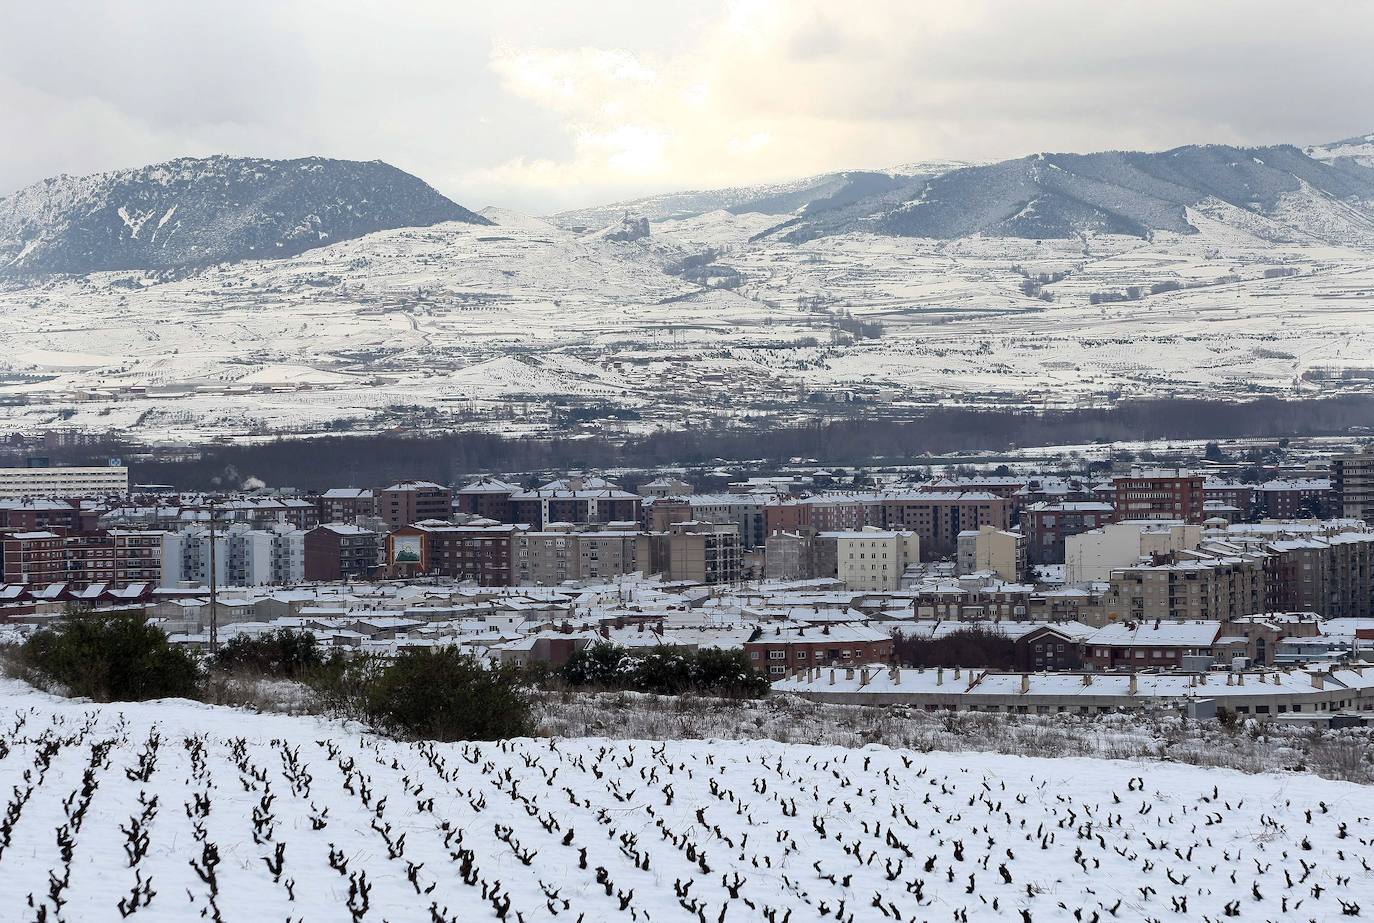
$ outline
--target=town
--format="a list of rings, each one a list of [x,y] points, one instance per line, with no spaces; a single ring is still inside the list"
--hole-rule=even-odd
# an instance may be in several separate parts
[[[0,638],[17,639],[74,612],[139,611],[176,643],[203,651],[239,635],[255,637],[284,628],[310,632],[328,649],[378,654],[454,645],[486,663],[562,665],[575,652],[599,643],[634,649],[740,650],[777,688],[819,701],[917,704],[942,708],[1093,712],[1163,703],[1261,716],[1355,714],[1374,709],[1374,674],[1361,666],[1374,652],[1374,448],[1257,471],[1260,481],[1239,481],[1232,464],[1153,468],[1128,460],[1090,474],[885,474],[860,487],[835,471],[749,477],[708,493],[669,473],[627,487],[592,472],[517,483],[492,474],[455,486],[411,480],[375,487],[337,487],[308,496],[289,489],[225,495],[177,493],[170,485],[130,485],[128,468],[33,465],[0,470],[4,581],[0,589]]]

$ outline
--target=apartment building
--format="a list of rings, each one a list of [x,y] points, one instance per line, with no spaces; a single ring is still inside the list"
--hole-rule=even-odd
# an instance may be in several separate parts
[[[649,531],[666,531],[674,523],[691,521],[738,525],[742,547],[748,549],[763,547],[767,535],[765,514],[768,504],[768,499],[756,495],[728,494],[695,494],[689,496],[647,500],[644,505],[644,518]]]
[[[1067,500],[1055,503],[1036,503],[1025,508],[1021,515],[1021,529],[1026,538],[1027,559],[1032,565],[1065,563],[1065,538],[1101,528],[1115,520],[1115,511],[1112,504],[1095,500]]]
[[[1238,510],[1243,518],[1248,518],[1254,502],[1254,485],[1225,480],[1220,478],[1206,477],[1203,484],[1204,504],[1214,502]]]
[[[685,581],[706,584],[736,583],[742,578],[742,549],[737,525],[689,521],[673,523],[666,532],[641,533],[636,540],[636,570],[645,574],[662,573],[669,581]]]
[[[889,592],[898,590],[907,567],[920,561],[920,538],[913,532],[884,530],[868,526],[863,530],[820,533],[820,539],[834,541],[837,577],[851,590]]]
[[[112,466],[71,467],[0,467],[0,498],[37,497],[70,497],[124,495],[129,494],[129,476],[127,466]]]
[[[510,496],[510,521],[527,525],[536,530],[541,530],[553,523],[576,523],[640,522],[643,498],[599,477],[572,476],[566,479],[553,481],[533,490],[516,492]]]
[[[1026,570],[1026,545],[1021,533],[984,526],[979,529],[964,531],[958,538],[957,573],[992,572],[1000,579],[1010,583],[1020,582]]]
[[[525,530],[513,524],[455,526],[414,524],[394,530],[387,538],[386,565],[388,572],[394,576],[437,575],[472,581],[482,586],[512,586],[515,580],[514,553],[515,536]]]
[[[1258,485],[1254,490],[1255,504],[1262,516],[1274,519],[1288,519],[1325,518],[1337,512],[1330,479],[1320,478],[1292,478],[1271,480]]]
[[[1203,539],[1201,526],[1169,521],[1123,521],[1065,538],[1065,578],[1068,583],[1106,582],[1114,569],[1136,564],[1143,558],[1168,555],[1178,551],[1198,547]]]
[[[95,531],[99,516],[99,510],[83,508],[82,502],[75,500],[59,500],[36,498],[0,499],[0,528],[28,531],[54,530],[81,531]]]
[[[448,488],[433,482],[418,480],[406,480],[377,492],[376,515],[382,518],[390,529],[395,530],[411,524],[428,520],[448,521],[453,515],[453,492]]]
[[[566,581],[609,579],[636,571],[639,533],[638,529],[580,528],[565,527],[538,531],[520,531],[514,537],[514,558],[515,580],[518,585],[558,585]]]
[[[1145,621],[1230,620],[1265,611],[1268,598],[1265,567],[1262,559],[1248,554],[1215,558],[1204,558],[1121,568],[1111,572],[1108,589],[1101,604],[1106,621]]]
[[[493,477],[483,477],[464,486],[456,492],[455,501],[458,512],[491,520],[500,523],[512,522],[511,496],[523,492],[521,487]]]
[[[336,581],[348,578],[365,578],[373,576],[378,569],[381,546],[381,536],[369,529],[345,522],[331,522],[308,531],[304,537],[304,579],[308,581]]]
[[[161,533],[119,530],[110,530],[62,535],[47,530],[7,533],[3,539],[4,582],[8,584],[44,584],[67,583],[75,590],[99,584],[123,586],[132,583],[158,583],[161,578]]]
[[[316,521],[320,523],[356,523],[359,518],[368,519],[377,516],[377,498],[374,491],[369,488],[334,488],[327,490],[316,499],[317,512]]]
[[[819,532],[860,530],[867,526],[877,525],[880,512],[877,494],[842,493],[818,495],[802,498],[776,498],[769,501],[764,510],[764,534],[810,528]]]
[[[914,532],[919,540],[922,560],[936,560],[955,557],[957,550],[957,539],[960,532],[977,529],[985,525],[1001,529],[1010,529],[1012,502],[1006,498],[985,492],[916,492],[885,494],[878,498],[878,527],[889,530]]]
[[[765,578],[776,580],[802,580],[826,577],[835,577],[837,573],[836,542],[832,539],[821,537],[814,528],[803,527],[793,531],[777,531],[768,535],[765,541]]]
[[[650,498],[685,497],[694,493],[694,489],[691,484],[676,478],[664,476],[655,479],[639,486],[637,491],[641,497]]]
[[[309,530],[319,523],[317,502],[302,499],[263,497],[248,497],[223,500],[212,505],[216,522],[243,523],[254,529],[272,528],[277,525],[286,525],[299,530]],[[207,502],[192,506],[198,512],[204,512],[208,518],[210,506]]]
[[[1180,471],[1138,471],[1131,474],[1114,478],[1114,504],[1118,520],[1180,520],[1186,523],[1202,523],[1205,498],[1203,475],[1186,474]]]
[[[1358,519],[1374,525],[1374,444],[1370,444],[1358,453],[1333,457],[1331,461],[1331,483],[1335,501],[1339,503],[1339,514],[1345,518]]]
[[[175,587],[182,583],[209,585],[211,578],[211,560],[213,555],[215,584],[223,586],[287,585],[302,582],[305,578],[304,532],[282,522],[265,529],[255,529],[244,523],[233,523],[216,529],[212,537],[211,530],[198,526],[180,531],[161,533],[162,586]]]

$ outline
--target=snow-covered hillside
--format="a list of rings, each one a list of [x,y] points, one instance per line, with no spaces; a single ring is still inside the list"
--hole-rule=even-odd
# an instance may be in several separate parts
[[[220,156],[208,158],[184,158],[140,168],[78,177],[63,175],[36,183],[0,200],[0,277],[126,269],[168,269],[244,259],[280,257],[387,228],[430,225],[442,221],[485,223],[485,219],[448,200],[420,180],[386,164],[311,158],[285,161]]]
[[[1172,765],[712,741],[517,740],[499,744],[403,744],[312,719],[261,716],[180,701],[101,707],[59,700],[5,682],[0,688],[0,791],[10,792],[0,827],[0,905],[15,919],[426,921],[479,920],[902,920],[1283,919],[1342,920],[1374,905],[1366,788],[1301,776],[1253,775]]]
[[[1164,155],[1060,155],[961,169],[932,165],[930,178],[892,172],[743,190],[681,208],[643,199],[640,212],[537,218],[495,208],[462,220],[311,241],[311,249],[281,259],[248,259],[177,271],[116,271],[25,279],[0,290],[0,434],[68,426],[174,443],[422,425],[537,433],[565,427],[569,406],[615,420],[588,425],[648,429],[762,415],[800,421],[837,402],[899,417],[940,402],[1062,407],[1140,397],[1294,395],[1373,389],[1374,222],[1353,155],[1316,160],[1295,149],[1187,148]],[[61,211],[92,196],[74,187],[52,198]],[[1063,195],[1089,211],[1064,212]],[[932,194],[903,200],[915,183]],[[146,220],[136,238],[153,240]]]

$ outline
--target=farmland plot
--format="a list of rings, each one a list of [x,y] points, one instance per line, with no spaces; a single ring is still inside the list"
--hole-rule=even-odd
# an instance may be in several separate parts
[[[88,920],[565,921],[1058,920],[1346,919],[1374,914],[1374,875],[1368,788],[1303,776],[1253,775],[1164,764],[801,746],[762,742],[531,739],[475,744],[404,743],[378,739],[338,723],[247,713],[177,701],[113,707],[66,702],[0,682],[0,891],[0,917],[6,920]]]

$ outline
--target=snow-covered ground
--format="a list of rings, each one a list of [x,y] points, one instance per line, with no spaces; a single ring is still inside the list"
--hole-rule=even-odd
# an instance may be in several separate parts
[[[1374,388],[1373,262],[1367,242],[1322,243],[1305,229],[1325,213],[1296,201],[1290,226],[1208,205],[1188,214],[1201,233],[1040,241],[977,237],[945,241],[849,233],[798,244],[751,238],[778,216],[718,212],[654,223],[650,238],[620,242],[493,209],[494,227],[458,223],[381,232],[281,260],[228,264],[168,282],[139,273],[105,273],[0,291],[0,433],[62,425],[171,441],[322,431],[333,424],[371,430],[407,421],[519,431],[547,425],[553,401],[597,401],[640,411],[639,428],[805,403],[809,392],[855,393],[889,410],[946,401],[1061,406],[1137,396],[1244,396]],[[735,289],[703,288],[670,271],[709,247],[738,278]],[[843,312],[884,325],[882,338],[832,344],[832,317]],[[1023,285],[1044,273],[1064,276],[1044,286],[1051,302],[1023,292]],[[1134,286],[1145,292],[1138,300],[1091,304],[1095,293],[1119,294]],[[1183,286],[1149,295],[1151,285]]]
[[[968,920],[1340,919],[1374,906],[1368,788],[1298,775],[1251,775],[1166,764],[855,749],[760,742],[545,739],[469,745],[407,744],[378,739],[338,724],[298,717],[264,716],[176,701],[110,707],[58,700],[8,682],[0,687],[0,791],[11,792],[0,823],[0,905],[7,919],[137,920],[579,920]]]

